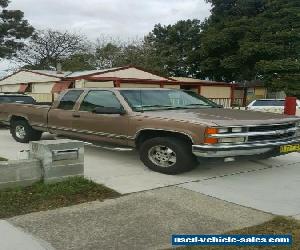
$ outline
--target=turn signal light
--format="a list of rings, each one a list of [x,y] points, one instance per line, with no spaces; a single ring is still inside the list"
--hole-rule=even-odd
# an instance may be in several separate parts
[[[214,144],[218,143],[218,139],[216,138],[205,138],[204,141],[204,143],[210,144]]]
[[[206,132],[204,133],[209,134],[217,134],[218,133],[218,129],[216,128],[206,128]]]

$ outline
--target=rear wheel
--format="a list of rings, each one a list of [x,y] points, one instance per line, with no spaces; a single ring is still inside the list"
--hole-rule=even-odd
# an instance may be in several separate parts
[[[26,120],[16,120],[11,123],[10,131],[14,139],[18,142],[23,143],[27,143],[31,141],[36,141],[40,140],[41,136],[42,136],[42,132],[36,130],[31,127]]]
[[[172,175],[182,173],[190,170],[197,166],[197,161],[196,157],[192,153],[191,144],[185,140],[171,137],[158,137],[156,138],[148,139],[141,145],[140,150],[140,158],[143,163],[149,168],[154,171]]]

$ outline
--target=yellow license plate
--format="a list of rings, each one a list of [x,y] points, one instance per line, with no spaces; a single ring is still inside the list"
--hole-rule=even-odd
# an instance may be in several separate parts
[[[280,147],[280,153],[283,153],[296,152],[300,151],[300,144],[296,144],[292,145],[285,145]]]

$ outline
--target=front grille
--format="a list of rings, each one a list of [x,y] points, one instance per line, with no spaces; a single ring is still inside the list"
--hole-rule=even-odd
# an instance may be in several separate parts
[[[249,132],[259,132],[270,131],[279,130],[283,130],[291,128],[293,128],[295,127],[295,123],[291,123],[287,124],[281,124],[267,125],[251,127],[249,127]]]
[[[285,133],[281,133],[274,135],[257,135],[249,136],[248,138],[248,142],[265,141],[271,141],[282,140],[288,138],[294,137],[295,135],[295,131],[286,131]],[[249,127],[248,130],[250,132],[263,132],[278,131],[276,130],[282,131],[290,129],[295,128],[295,123],[290,123],[286,124],[276,124],[263,126],[259,126]]]
[[[267,141],[279,140],[292,137],[294,136],[295,132],[289,132],[291,133],[287,133],[283,135],[266,135],[252,136],[248,138],[249,143],[250,142],[257,141],[264,141],[269,140]]]

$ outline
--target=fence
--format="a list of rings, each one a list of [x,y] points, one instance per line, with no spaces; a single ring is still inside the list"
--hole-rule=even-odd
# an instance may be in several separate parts
[[[231,99],[229,98],[209,98],[210,100],[218,104],[223,106],[223,107],[227,108],[231,107]]]
[[[233,102],[233,104],[231,98],[208,98],[212,101],[218,104],[219,104],[224,106],[222,107],[229,108],[233,106],[243,107],[244,102],[244,98],[235,98]]]

